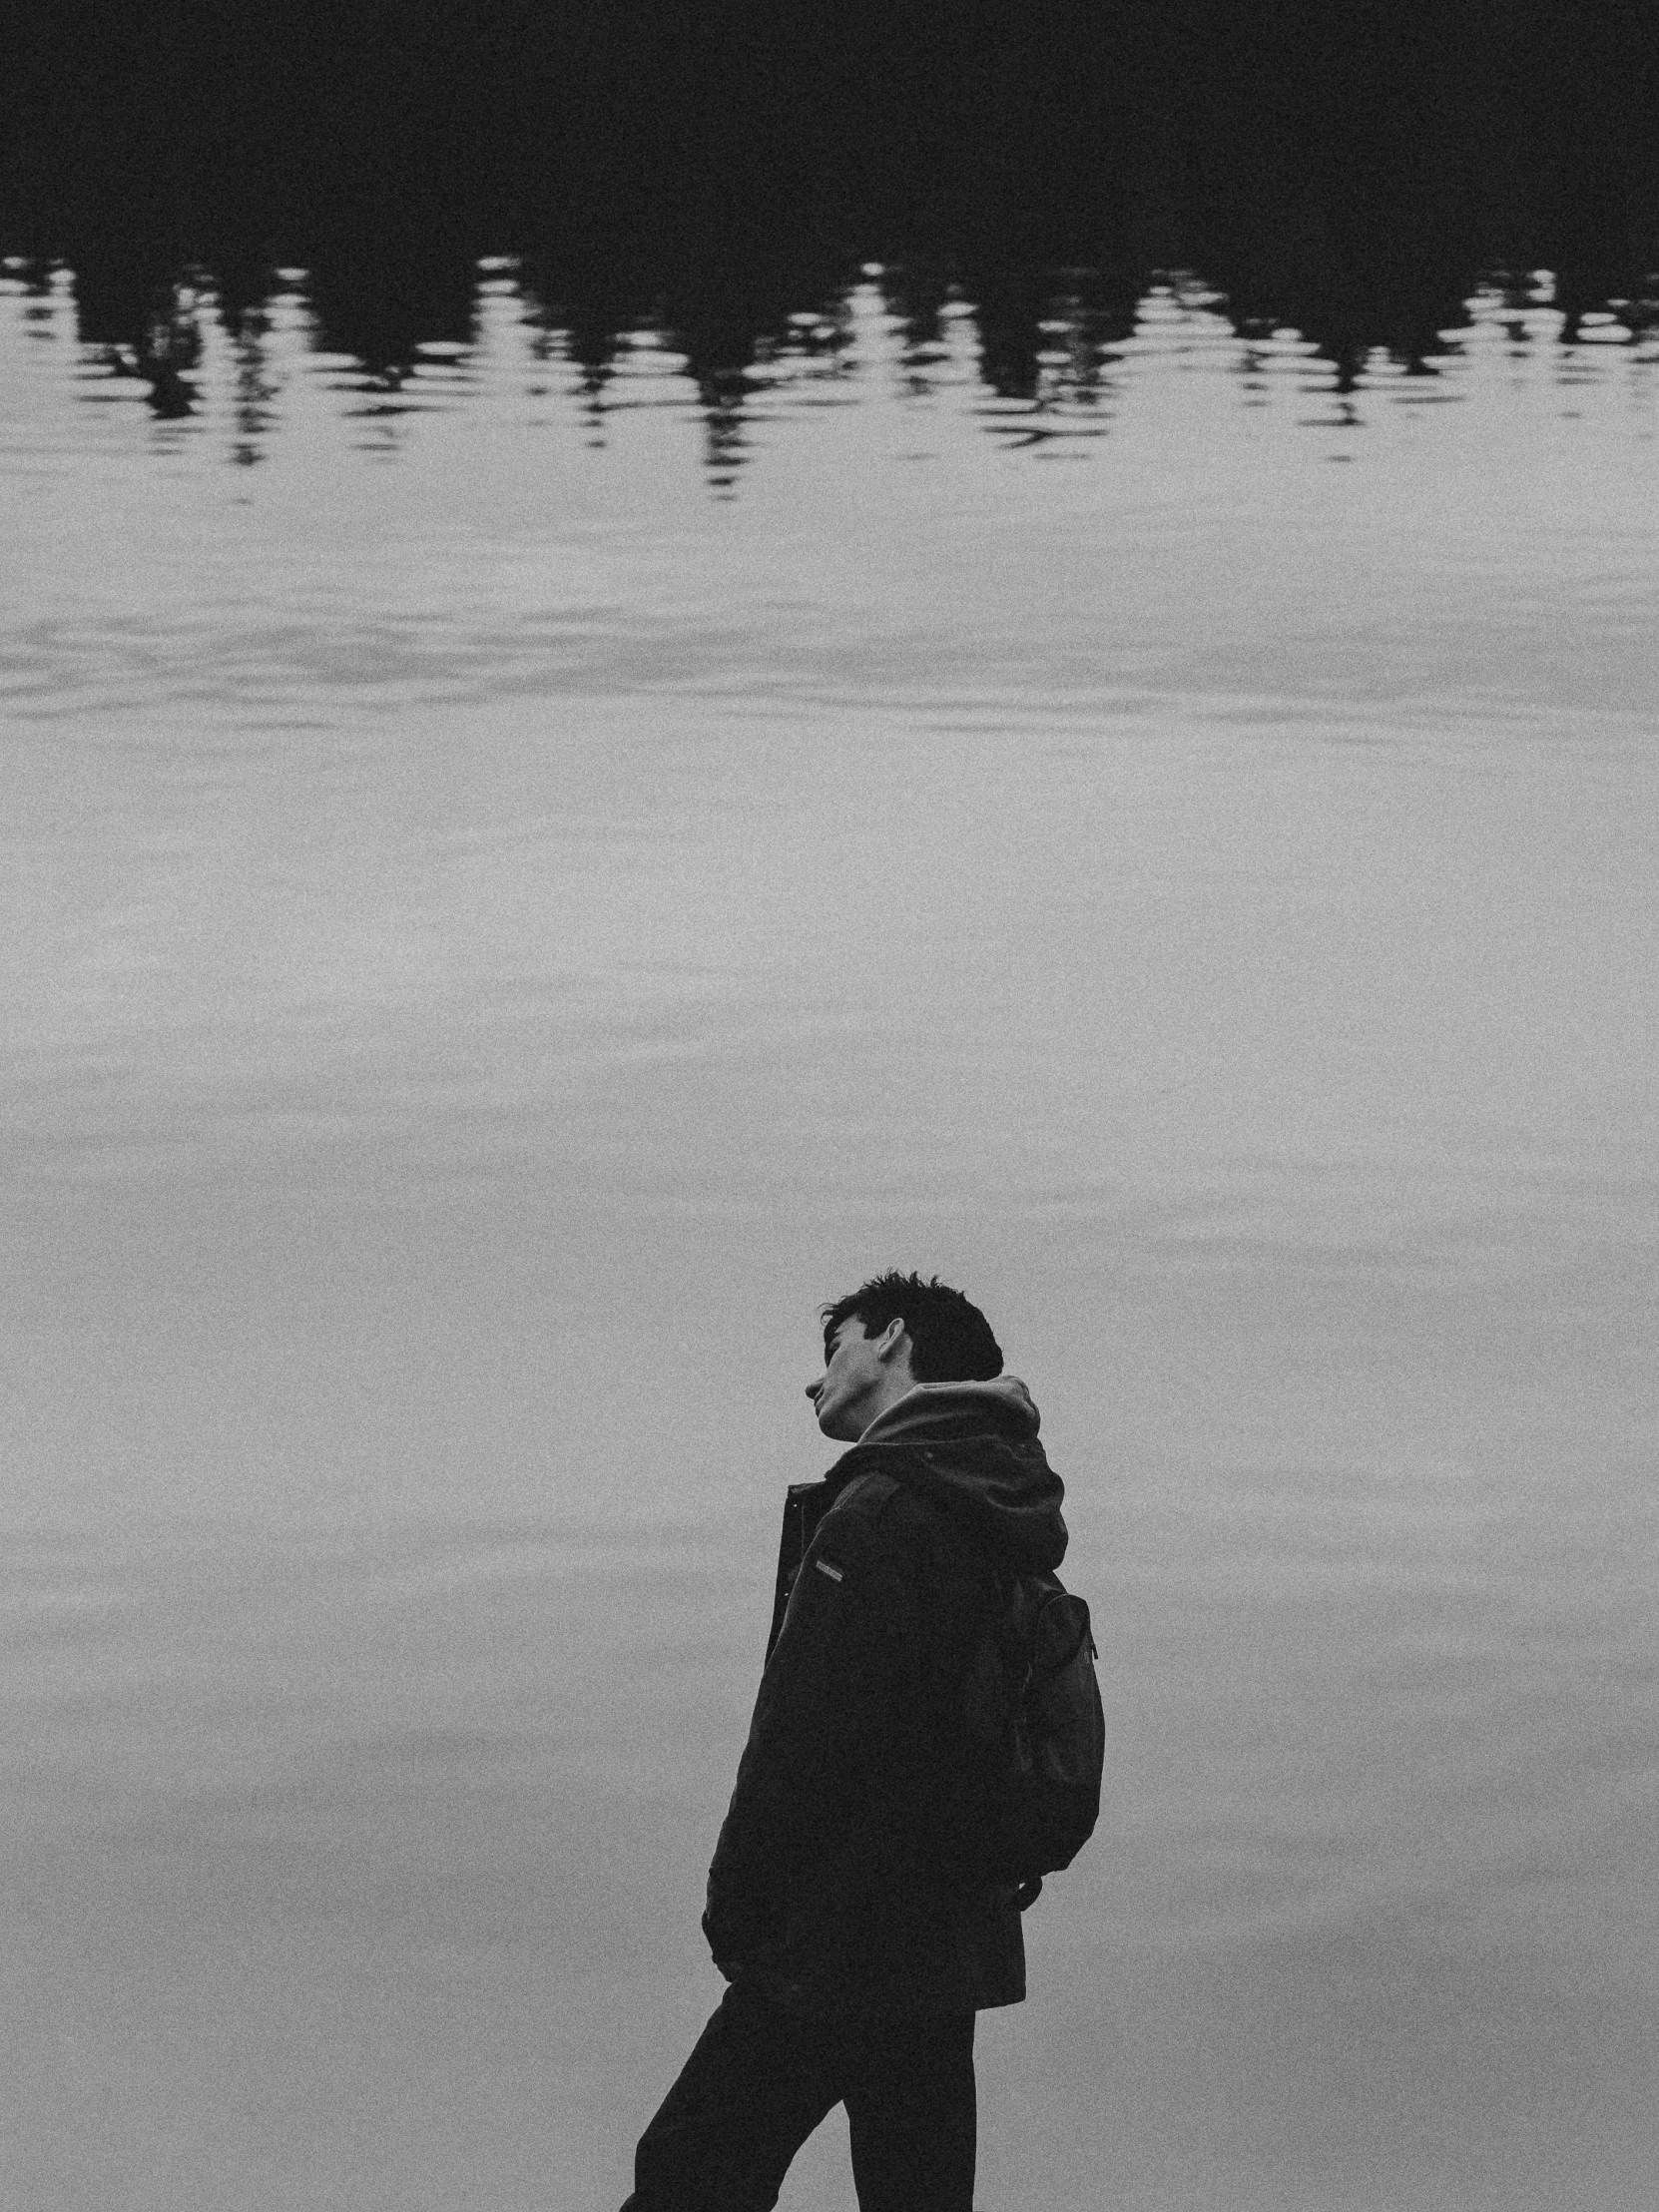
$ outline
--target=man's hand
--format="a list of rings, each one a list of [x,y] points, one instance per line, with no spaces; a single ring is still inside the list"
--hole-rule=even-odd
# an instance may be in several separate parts
[[[701,1923],[717,1968],[728,1982],[746,1984],[779,2001],[787,1997],[791,1986],[784,1971],[783,1943],[750,1928],[736,1928],[718,1921],[706,1910]]]
[[[701,1924],[717,1968],[728,1981],[735,1981],[743,1970],[742,1937],[735,1932],[718,1930],[709,1912],[705,1911]]]

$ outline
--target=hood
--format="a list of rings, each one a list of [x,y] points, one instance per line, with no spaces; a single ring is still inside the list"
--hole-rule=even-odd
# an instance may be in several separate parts
[[[1063,1483],[1049,1465],[1038,1437],[1040,1415],[1023,1382],[1010,1376],[988,1382],[920,1383],[876,1417],[838,1467],[849,1474],[873,1461],[1024,1568],[1053,1569],[1063,1558],[1069,1536],[1061,1510]]]

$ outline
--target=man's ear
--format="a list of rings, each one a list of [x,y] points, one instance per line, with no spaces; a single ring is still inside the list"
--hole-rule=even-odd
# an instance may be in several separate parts
[[[909,1347],[904,1320],[900,1317],[895,1317],[877,1339],[875,1347],[877,1358],[884,1360],[893,1358]]]

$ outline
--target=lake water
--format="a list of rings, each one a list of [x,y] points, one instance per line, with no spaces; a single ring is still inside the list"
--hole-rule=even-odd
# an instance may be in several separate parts
[[[622,2198],[634,2139],[718,1992],[696,1917],[762,1651],[780,1493],[828,1463],[805,1402],[820,1304],[885,1264],[937,1269],[985,1305],[1068,1482],[1072,1580],[1095,1606],[1113,1747],[1100,1838],[1031,1915],[1032,2002],[981,2023],[984,2212],[1639,2212],[1659,2170],[1659,1653],[1653,1272],[1658,1229],[1659,334],[1613,302],[1566,320],[1548,273],[1482,283],[1427,355],[1343,372],[1287,326],[1236,328],[1198,277],[1160,277],[1105,328],[1055,284],[1031,361],[1009,371],[983,301],[875,267],[722,380],[643,322],[598,375],[509,260],[481,263],[464,325],[387,372],[326,349],[304,270],[230,329],[206,274],[172,297],[165,365],[81,335],[70,271],[10,265],[0,291],[5,1088],[4,2047],[12,2201],[35,2212],[573,2212]],[[786,2207],[851,2205],[838,2121],[798,2162]]]

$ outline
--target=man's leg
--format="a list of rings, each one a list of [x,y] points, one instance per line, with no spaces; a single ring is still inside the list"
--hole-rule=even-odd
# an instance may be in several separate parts
[[[636,2188],[622,2212],[771,2212],[794,2154],[841,2096],[832,2042],[759,1994],[734,1984],[712,2016],[680,2075],[636,2147]]]
[[[976,2092],[972,2055],[974,2019],[973,2013],[889,2019],[848,2040],[843,2092],[849,2123],[853,2174],[860,2212],[972,2212],[976,2154]]]

